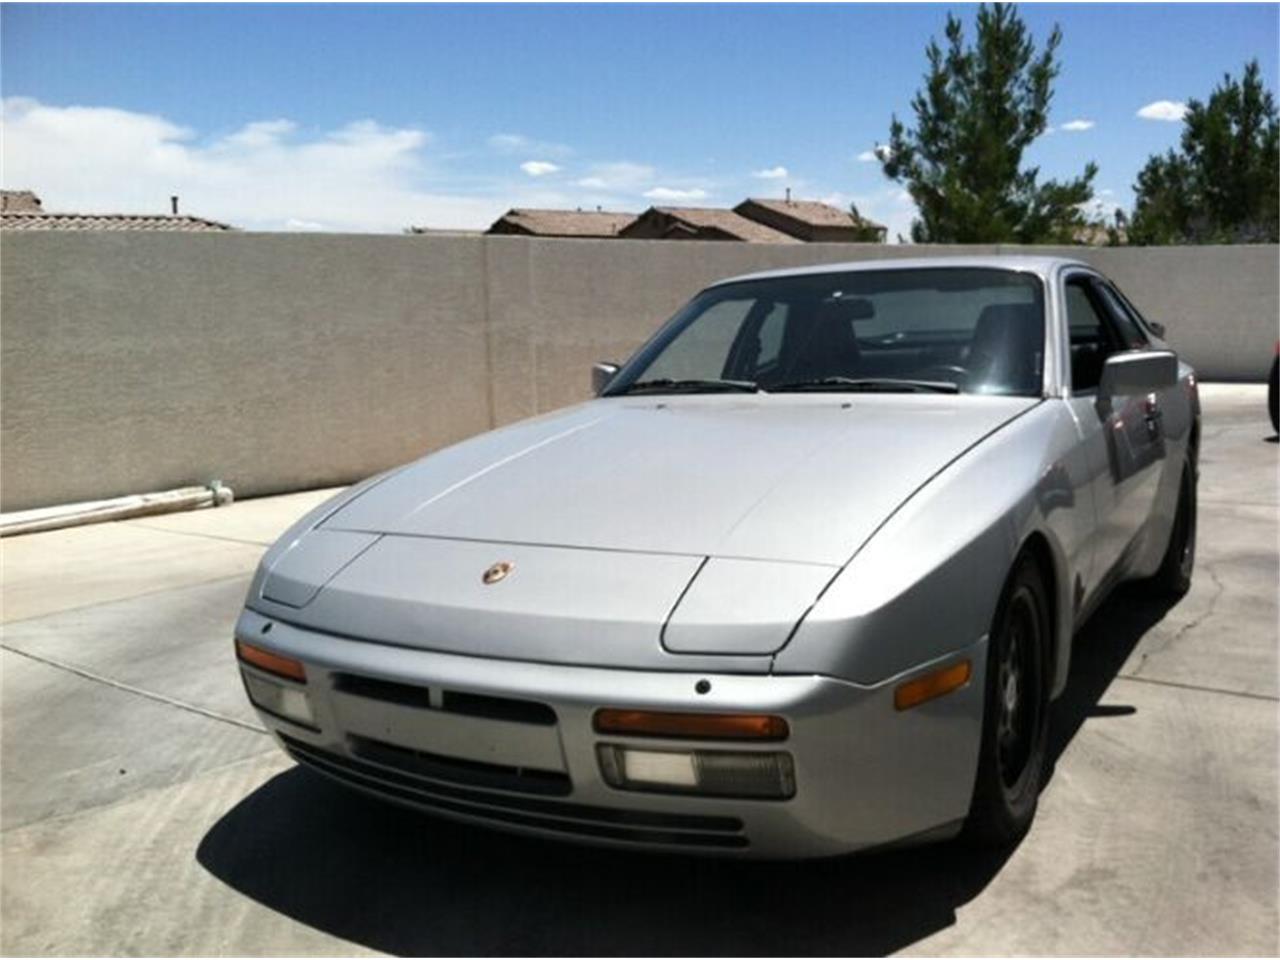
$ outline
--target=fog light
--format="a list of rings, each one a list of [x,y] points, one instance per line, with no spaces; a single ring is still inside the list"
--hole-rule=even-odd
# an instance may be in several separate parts
[[[273,681],[247,671],[241,670],[249,699],[263,711],[314,730],[318,728],[315,723],[314,717],[306,690]]]
[[[626,790],[697,794],[709,796],[772,799],[787,799],[795,794],[794,768],[791,756],[785,753],[735,753],[716,751],[660,751],[636,749],[615,745],[603,744],[596,747],[603,778],[613,787]]]

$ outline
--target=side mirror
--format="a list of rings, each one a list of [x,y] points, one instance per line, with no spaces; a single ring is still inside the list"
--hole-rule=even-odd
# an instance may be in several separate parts
[[[1124,352],[1112,355],[1104,363],[1098,392],[1100,397],[1110,397],[1116,395],[1145,394],[1167,389],[1176,385],[1178,377],[1178,362],[1176,354],[1170,350]]]
[[[592,365],[591,374],[591,383],[594,396],[600,396],[620,369],[617,364],[606,362],[598,362]]]

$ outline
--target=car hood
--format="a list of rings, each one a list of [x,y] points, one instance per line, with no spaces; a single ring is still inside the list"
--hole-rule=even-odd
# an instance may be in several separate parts
[[[600,399],[473,438],[427,457],[392,475],[327,518],[323,530],[656,554],[842,565],[905,499],[961,453],[1039,401],[1031,398],[933,395],[761,395],[674,396]]]

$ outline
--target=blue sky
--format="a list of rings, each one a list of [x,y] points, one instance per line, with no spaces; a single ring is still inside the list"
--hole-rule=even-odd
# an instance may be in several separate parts
[[[34,188],[53,210],[161,210],[178,193],[187,211],[261,229],[398,230],[410,224],[480,228],[511,205],[596,206],[639,211],[653,202],[732,206],[747,195],[795,194],[849,203],[905,233],[911,205],[864,154],[887,133],[891,113],[906,117],[925,68],[924,47],[953,9],[971,24],[973,9],[958,5],[362,5],[6,5],[0,9],[0,85],[4,98],[4,186]],[[1134,176],[1148,155],[1176,144],[1181,124],[1137,115],[1151,104],[1205,97],[1222,75],[1257,57],[1269,87],[1276,88],[1279,17],[1277,5],[1043,5],[1021,6],[1023,16],[1041,41],[1056,21],[1064,33],[1050,132],[1026,156],[1048,176],[1069,176],[1096,159],[1101,202],[1129,206]],[[1176,106],[1146,112],[1177,117]]]

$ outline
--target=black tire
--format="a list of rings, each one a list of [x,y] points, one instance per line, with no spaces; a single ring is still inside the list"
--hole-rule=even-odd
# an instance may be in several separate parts
[[[1033,821],[1046,763],[1049,708],[1049,658],[1051,629],[1050,607],[1045,579],[1034,557],[1024,552],[1015,564],[1001,596],[988,643],[983,730],[975,789],[965,832],[968,838],[985,846],[1007,847],[1021,838]]]
[[[1146,582],[1151,592],[1160,596],[1177,598],[1185,594],[1191,586],[1195,560],[1197,516],[1197,497],[1195,471],[1189,462],[1184,464],[1175,519],[1169,543],[1158,571]]]

